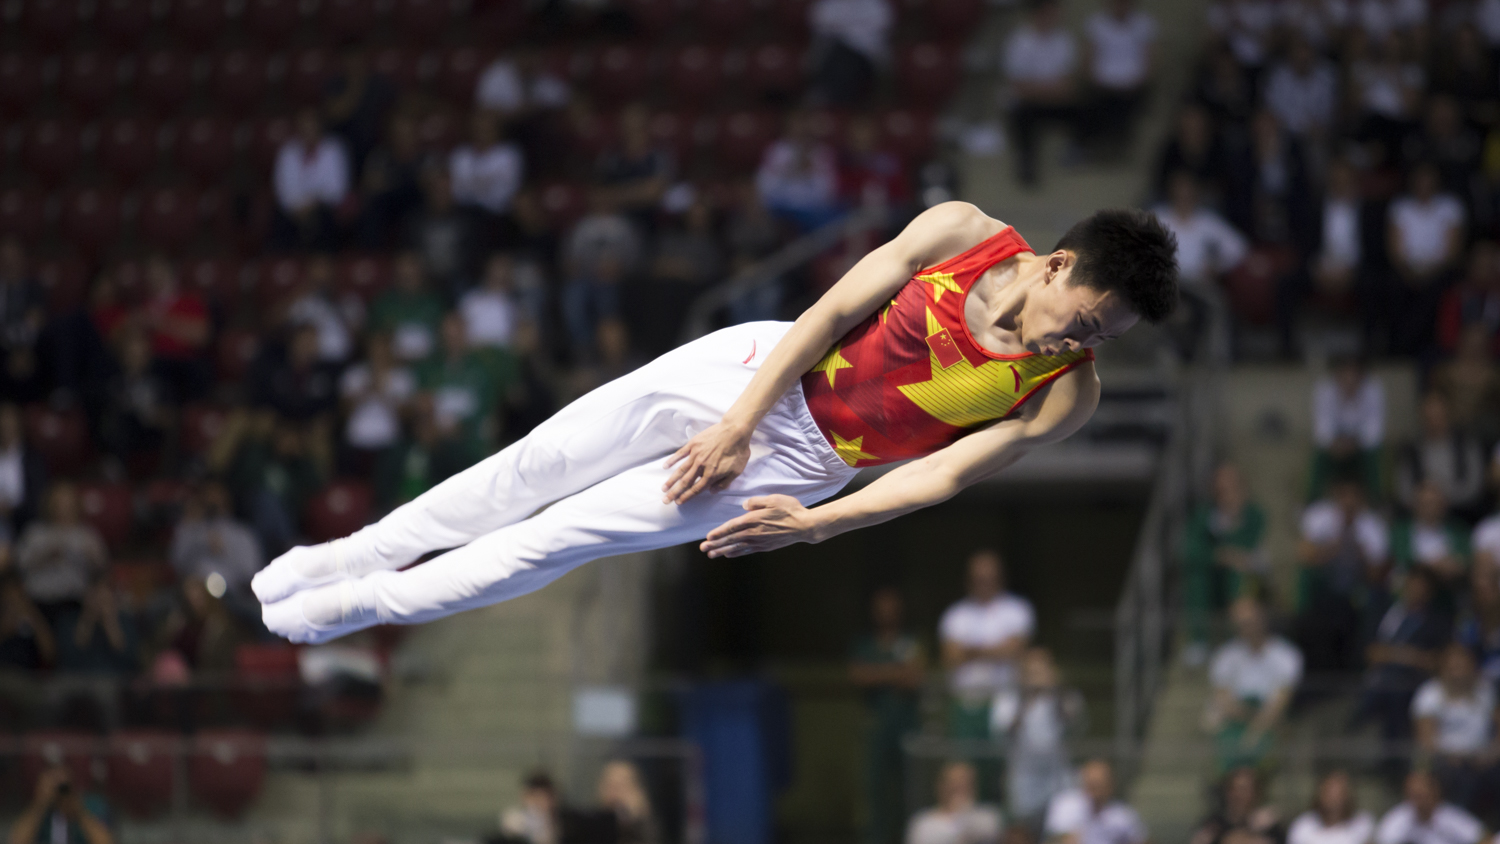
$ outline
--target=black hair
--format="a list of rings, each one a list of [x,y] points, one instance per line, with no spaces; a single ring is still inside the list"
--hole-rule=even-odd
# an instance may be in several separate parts
[[[1071,279],[1092,289],[1117,292],[1138,315],[1152,323],[1163,321],[1175,310],[1179,299],[1176,237],[1152,213],[1136,209],[1104,209],[1075,224],[1058,242],[1054,250],[1069,250],[1077,256]]]

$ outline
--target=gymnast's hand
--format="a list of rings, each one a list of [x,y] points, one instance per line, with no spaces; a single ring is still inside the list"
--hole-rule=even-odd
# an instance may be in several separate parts
[[[809,509],[792,496],[776,494],[748,499],[744,505],[748,513],[730,520],[709,532],[699,548],[711,558],[737,557],[759,552],[772,550],[800,542],[814,541],[814,520]]]
[[[745,470],[750,454],[750,433],[720,421],[695,436],[666,461],[663,468],[675,468],[662,488],[664,493],[663,502],[683,504],[705,489],[716,492],[725,488]]]

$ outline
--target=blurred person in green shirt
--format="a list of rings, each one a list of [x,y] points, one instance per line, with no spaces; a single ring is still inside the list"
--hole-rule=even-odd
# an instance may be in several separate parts
[[[873,593],[870,608],[873,630],[855,643],[850,666],[850,679],[863,690],[866,712],[865,775],[868,822],[865,840],[874,844],[888,844],[899,839],[904,817],[905,777],[902,739],[919,728],[919,691],[925,677],[926,657],[920,642],[904,629],[904,601],[898,590],[887,586]]]
[[[1263,547],[1267,517],[1259,504],[1250,499],[1241,473],[1236,465],[1226,462],[1217,468],[1213,480],[1212,500],[1199,505],[1188,523],[1183,547],[1184,569],[1183,597],[1190,640],[1183,657],[1191,665],[1201,665],[1207,659],[1211,618],[1239,597],[1256,594],[1262,587],[1268,563]]]
[[[392,348],[398,360],[411,363],[425,360],[437,350],[439,329],[446,310],[441,298],[430,290],[422,263],[416,253],[407,252],[397,256],[393,269],[394,285],[375,299],[371,304],[368,323],[368,331],[388,334],[391,338]]]
[[[496,409],[519,381],[519,370],[514,357],[502,349],[487,349],[482,354],[469,347],[463,318],[454,312],[441,321],[441,350],[418,369],[418,385],[429,398],[432,415],[440,441],[460,455],[464,468],[476,462],[492,450],[498,438],[499,417]]]

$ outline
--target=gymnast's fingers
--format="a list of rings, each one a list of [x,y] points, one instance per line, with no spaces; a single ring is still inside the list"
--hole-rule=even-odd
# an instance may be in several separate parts
[[[704,490],[710,482],[709,473],[705,470],[697,477],[696,481],[676,498],[676,503],[681,504],[686,502]]]
[[[739,557],[751,553],[755,550],[744,544],[735,544],[725,547],[716,549],[708,553],[709,558],[732,557]]]
[[[717,540],[752,526],[758,522],[757,515],[749,514],[730,519],[712,530],[705,537],[710,540]]]
[[[691,441],[681,447],[668,458],[663,465],[663,468],[670,468],[691,452],[692,445]]]
[[[663,501],[668,502],[674,501],[682,489],[693,481],[700,469],[695,459],[679,463],[668,479],[663,488],[666,492]]]

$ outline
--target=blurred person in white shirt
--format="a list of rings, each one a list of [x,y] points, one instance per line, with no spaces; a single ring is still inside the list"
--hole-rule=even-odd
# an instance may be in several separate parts
[[[1249,241],[1221,216],[1201,203],[1198,184],[1190,174],[1180,171],[1170,177],[1168,183],[1169,204],[1159,206],[1153,210],[1157,217],[1177,237],[1179,273],[1185,287],[1212,284],[1220,276],[1237,267],[1249,252]]]
[[[281,249],[325,249],[335,245],[335,212],[348,196],[350,185],[350,161],[344,145],[333,135],[326,133],[316,108],[304,108],[296,117],[294,133],[280,147],[274,165],[273,180],[276,208],[272,232],[272,244]]]
[[[841,211],[839,203],[839,176],[837,156],[833,149],[813,136],[807,114],[795,111],[787,117],[784,137],[767,147],[756,174],[755,182],[761,201],[772,213],[789,220],[803,230],[814,229],[834,219]]]
[[[962,762],[950,762],[942,768],[937,785],[937,806],[916,813],[909,823],[904,844],[998,844],[1003,828],[1003,821],[999,807],[977,801],[976,771],[972,765]]]
[[[1404,800],[1390,810],[1382,817],[1375,834],[1375,844],[1478,844],[1483,834],[1482,824],[1466,811],[1444,800],[1440,784],[1430,772],[1418,769],[1405,777]]]
[[[1060,0],[1035,0],[1027,18],[1010,33],[1003,49],[1003,68],[1007,83],[1011,123],[1016,145],[1017,177],[1024,186],[1035,186],[1037,182],[1037,146],[1041,129],[1047,125],[1062,125],[1068,129],[1075,142],[1078,135],[1078,101],[1077,78],[1079,50],[1076,38],[1064,25]]]
[[[464,320],[470,345],[482,347],[509,348],[513,343],[521,315],[516,298],[513,281],[515,264],[512,257],[505,253],[496,253],[487,260],[480,285],[466,293],[459,302],[459,310]]]
[[[996,695],[991,712],[991,732],[1009,739],[1006,770],[1008,806],[1015,821],[1033,827],[1040,824],[1052,797],[1073,784],[1067,739],[1081,727],[1084,716],[1084,699],[1075,689],[1065,687],[1051,652],[1044,648],[1035,647],[1028,650],[1021,661],[1021,685]]]
[[[860,104],[867,96],[877,68],[887,60],[890,32],[896,16],[890,0],[815,0],[809,9],[809,21],[814,37],[811,86],[814,99],[824,106],[851,106]]]
[[[1265,610],[1254,598],[1237,599],[1228,611],[1237,635],[1220,647],[1213,656],[1209,671],[1212,693],[1204,718],[1205,727],[1215,735],[1221,770],[1258,765],[1272,750],[1275,730],[1280,724],[1302,675],[1302,653],[1283,637],[1271,634]]]
[[[1496,700],[1494,687],[1480,677],[1473,653],[1462,644],[1452,643],[1443,651],[1438,674],[1418,688],[1411,709],[1419,755],[1428,759],[1445,795],[1457,805],[1472,809],[1483,779],[1492,772],[1500,755],[1496,740]]]
[[[453,150],[449,158],[449,174],[454,201],[461,206],[473,209],[489,219],[507,214],[523,179],[523,158],[520,147],[503,139],[498,117],[491,112],[479,111],[472,115],[470,141]]]
[[[343,441],[344,462],[349,470],[368,472],[378,453],[395,445],[401,436],[402,415],[416,392],[416,380],[411,371],[398,363],[393,353],[390,338],[382,333],[372,333],[367,340],[365,359],[350,366],[341,376],[339,387],[341,402],[346,418]]]
[[[1264,63],[1270,39],[1277,22],[1277,5],[1267,0],[1217,0],[1208,5],[1205,16],[1210,30],[1218,37],[1227,43],[1236,61],[1244,68],[1258,68]]]
[[[1317,141],[1323,138],[1335,119],[1338,106],[1338,74],[1332,64],[1320,56],[1305,39],[1294,39],[1288,51],[1287,60],[1277,65],[1271,70],[1265,89],[1265,104],[1287,131],[1300,139]]]
[[[985,549],[974,552],[967,562],[967,596],[946,610],[940,622],[941,653],[944,667],[948,670],[954,705],[949,715],[949,734],[959,738],[987,738],[990,734],[990,706],[995,693],[1015,686],[1018,681],[1017,662],[1029,643],[1035,628],[1034,610],[1028,600],[1007,592],[1003,562],[996,550]]]
[[[1113,772],[1109,763],[1096,758],[1084,764],[1078,771],[1078,786],[1061,792],[1054,796],[1048,807],[1043,832],[1044,840],[1052,844],[1145,844],[1150,839],[1147,830],[1138,813],[1125,802],[1116,798]]]
[[[1409,182],[1409,192],[1398,197],[1390,204],[1387,240],[1390,260],[1396,276],[1389,285],[1388,312],[1393,352],[1414,354],[1425,350],[1432,343],[1439,301],[1445,288],[1445,281],[1455,268],[1462,253],[1467,218],[1463,205],[1456,197],[1441,191],[1440,174],[1433,164],[1424,162],[1413,169]]]
[[[481,73],[476,82],[474,104],[479,109],[497,113],[508,118],[516,117],[529,110],[564,108],[569,101],[571,93],[566,81],[539,65],[536,54],[524,50],[501,53]]]
[[[1115,156],[1124,156],[1128,151],[1133,123],[1144,102],[1155,69],[1155,50],[1158,28],[1155,18],[1138,8],[1135,0],[1110,0],[1104,9],[1097,12],[1088,19],[1085,30],[1091,92],[1087,109],[1088,134],[1093,143],[1105,142],[1114,146],[1109,152]]]
[[[362,308],[357,301],[335,301],[335,271],[332,259],[326,255],[318,255],[309,260],[304,267],[302,284],[287,309],[287,320],[294,325],[311,325],[317,330],[319,359],[325,363],[342,364],[353,352],[354,336],[352,329],[362,315]]]
[[[1309,498],[1316,499],[1323,496],[1331,477],[1356,477],[1363,481],[1369,495],[1380,493],[1380,449],[1384,444],[1386,417],[1386,401],[1383,383],[1369,371],[1366,361],[1357,355],[1341,355],[1331,359],[1329,372],[1315,381],[1312,397],[1312,415],[1314,456],[1309,485]]]
[[[1315,793],[1312,808],[1297,817],[1291,825],[1287,835],[1286,844],[1369,844],[1375,830],[1375,821],[1371,814],[1358,809],[1352,784],[1348,774],[1340,769],[1324,775],[1318,783]]]

